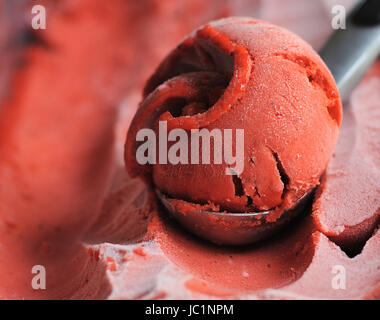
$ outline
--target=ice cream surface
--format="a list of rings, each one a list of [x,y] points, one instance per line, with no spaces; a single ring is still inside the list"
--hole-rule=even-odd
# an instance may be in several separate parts
[[[161,49],[171,46],[194,27],[192,23],[202,23],[205,19],[201,13],[190,23],[186,18],[179,22],[175,14],[187,8],[207,12],[200,1],[172,6],[170,1],[147,1],[140,3],[135,1],[113,0],[111,4],[98,0],[79,1],[69,0],[38,2],[45,8],[48,22],[46,30],[31,29],[31,9],[37,3],[26,0],[16,1],[0,0],[0,54],[1,58],[0,79],[0,214],[0,297],[11,299],[35,299],[104,298],[108,295],[107,281],[103,281],[106,264],[88,254],[83,245],[84,237],[100,239],[102,235],[86,235],[96,219],[116,169],[114,143],[116,134],[124,137],[125,133],[116,132],[115,125],[119,112],[128,100],[132,101],[147,74],[163,55]],[[31,285],[33,267],[42,265],[46,271],[47,290],[35,290]],[[145,50],[146,42],[141,40],[141,29],[147,38],[160,39],[160,47],[152,39],[149,52]],[[157,35],[168,30],[171,21],[177,21],[175,30],[164,40]],[[140,231],[134,224],[129,237],[133,238],[147,228],[142,226]],[[129,103],[125,115],[134,113],[135,103]],[[149,24],[160,24],[162,29],[149,28]],[[153,9],[149,12],[145,11],[145,6]],[[141,214],[142,219],[147,215],[144,210]],[[148,52],[143,56],[137,51]],[[132,188],[138,194],[140,189]]]
[[[185,231],[162,211],[152,193],[139,178],[131,178],[126,172],[122,155],[127,130],[136,108],[144,80],[180,39],[198,26],[223,16],[241,14],[258,16],[296,31],[316,48],[325,41],[330,29],[330,6],[334,1],[273,0],[259,1],[146,0],[142,1],[109,0],[76,0],[38,1],[47,8],[48,29],[30,32],[20,21],[30,14],[30,1],[1,0],[0,5],[0,52],[1,56],[0,81],[0,233],[0,299],[206,299],[290,299],[311,298],[376,299],[380,298],[380,246],[379,219],[380,165],[378,161],[380,121],[380,62],[376,63],[353,94],[345,107],[340,136],[325,175],[317,189],[313,212],[266,242],[239,248],[220,247],[198,239]],[[46,290],[34,290],[30,284],[36,275],[30,271],[37,265],[46,267]],[[187,114],[203,112],[206,97],[202,96],[201,104],[186,107]],[[345,289],[333,287],[335,277],[345,275]],[[304,77],[305,69],[289,61],[289,65]],[[221,95],[227,87],[219,73],[212,81],[221,81]],[[340,0],[347,7],[353,0]]]
[[[117,271],[109,273],[114,288],[110,298],[117,299],[122,297],[152,299],[195,298],[280,299],[375,299],[380,297],[380,259],[379,255],[380,235],[378,230],[379,214],[379,166],[375,156],[380,152],[378,134],[380,127],[378,103],[380,88],[380,63],[377,62],[353,94],[345,110],[341,133],[334,154],[318,189],[313,207],[313,213],[301,219],[275,237],[263,243],[236,248],[216,246],[200,240],[183,230],[157,207],[153,212],[144,241],[124,246],[105,244],[98,247],[103,256],[111,256],[116,260]],[[136,278],[135,284],[121,285],[122,280]],[[334,281],[334,277],[344,276],[344,287],[339,287],[339,281]],[[136,274],[145,274],[138,280]],[[350,243],[339,241],[348,238]],[[331,212],[340,212],[330,216]]]

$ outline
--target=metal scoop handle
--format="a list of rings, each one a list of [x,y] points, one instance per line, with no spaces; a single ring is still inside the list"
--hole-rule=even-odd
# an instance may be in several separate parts
[[[346,29],[339,29],[331,36],[319,53],[322,58],[329,68],[333,75],[337,84],[343,102],[347,100],[351,92],[380,53],[380,0],[368,0],[359,4],[350,14],[346,20]]]

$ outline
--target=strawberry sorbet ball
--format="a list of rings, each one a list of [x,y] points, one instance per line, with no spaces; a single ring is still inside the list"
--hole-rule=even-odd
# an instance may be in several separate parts
[[[141,104],[129,129],[125,152],[127,168],[131,176],[141,176],[168,197],[173,205],[185,204],[189,207],[218,211],[247,212],[271,210],[270,218],[274,221],[287,209],[294,207],[298,200],[317,186],[327,166],[335,145],[342,116],[339,94],[333,78],[325,64],[311,46],[289,31],[262,21],[245,18],[229,18],[212,22],[199,28],[187,37],[167,56],[147,82]],[[244,134],[242,170],[235,170],[234,174],[226,174],[233,166],[225,161],[195,164],[190,162],[191,156],[189,150],[188,163],[160,163],[157,150],[154,163],[140,164],[135,155],[142,143],[137,137],[139,130],[147,128],[152,129],[156,134],[156,145],[159,146],[159,126],[161,122],[166,124],[168,132],[174,129],[184,129],[189,136],[187,148],[191,150],[190,133],[197,129],[217,130],[233,129],[232,150],[238,151],[237,129],[243,130]],[[211,138],[211,159],[219,145]],[[166,145],[169,149],[175,142],[171,141]],[[202,143],[198,151],[202,153]]]

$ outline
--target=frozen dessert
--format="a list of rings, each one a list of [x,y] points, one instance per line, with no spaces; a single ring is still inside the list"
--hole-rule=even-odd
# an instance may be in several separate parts
[[[273,210],[267,219],[275,221],[285,209],[292,208],[303,195],[312,191],[326,168],[335,145],[342,116],[341,105],[337,88],[331,75],[324,63],[309,45],[290,32],[264,22],[247,18],[229,18],[213,22],[198,29],[183,41],[161,64],[148,81],[144,91],[144,99],[131,124],[128,135],[125,154],[128,172],[132,177],[142,175],[148,180],[150,174],[153,185],[166,195],[179,208],[178,202],[187,202],[195,208],[202,205],[209,210],[235,212],[250,212]],[[215,129],[244,129],[244,169],[232,175],[226,174],[226,169],[233,167],[227,163],[219,164],[182,164],[160,163],[143,165],[136,162],[136,153],[141,142],[137,141],[136,133],[145,128],[155,129],[159,136],[157,121],[166,121],[168,131],[179,128],[187,130],[206,129],[210,132]],[[219,148],[212,139],[211,150]],[[233,142],[232,149],[238,150],[237,144]],[[203,146],[198,146],[201,155]]]
[[[47,30],[29,30],[30,8],[34,1],[2,0],[0,4],[0,204],[0,299],[247,299],[380,299],[380,236],[379,227],[380,187],[379,139],[380,63],[375,63],[366,77],[353,93],[345,108],[338,141],[326,171],[317,189],[311,214],[306,214],[265,242],[234,248],[214,245],[185,231],[162,210],[150,189],[140,178],[146,171],[136,170],[137,178],[131,178],[126,172],[123,156],[126,133],[137,107],[144,82],[171,49],[190,31],[208,21],[231,15],[248,15],[262,18],[295,31],[316,48],[325,41],[331,29],[330,22],[332,1],[276,0],[257,1],[235,0],[152,0],[138,1],[112,0],[76,0],[37,1],[47,9]],[[42,266],[46,271],[46,288],[42,290],[31,287],[37,275],[33,270]],[[220,86],[222,95],[228,85],[220,75],[212,71],[211,80]],[[201,104],[189,106],[182,115],[203,112],[204,99]],[[348,8],[355,0],[340,0]],[[152,81],[149,90],[156,90]],[[219,98],[217,89],[213,100]],[[300,78],[304,70],[300,65]]]
[[[98,246],[101,255],[115,258],[117,271],[109,273],[113,289],[110,298],[176,299],[224,299],[228,298],[237,299],[376,299],[380,298],[379,214],[380,200],[378,196],[380,172],[376,156],[380,151],[378,135],[380,128],[379,114],[380,72],[379,60],[351,96],[350,103],[346,106],[340,134],[335,151],[316,195],[312,215],[307,215],[271,239],[262,243],[238,248],[216,246],[200,240],[183,230],[160,209],[153,210],[144,241],[138,243],[123,245],[102,244]],[[143,249],[144,255],[136,254],[135,248]],[[351,243],[340,242],[346,236]],[[137,279],[127,284],[126,279]]]

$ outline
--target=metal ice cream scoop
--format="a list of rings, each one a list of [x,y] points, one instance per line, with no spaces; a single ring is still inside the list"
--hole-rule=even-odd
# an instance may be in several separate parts
[[[271,211],[240,213],[230,213],[196,210],[189,212],[183,213],[176,211],[166,197],[157,190],[157,194],[165,208],[184,226],[193,233],[216,244],[238,245],[256,242],[272,235],[288,222],[297,216],[302,212],[310,205],[312,198],[312,193],[304,195],[298,202],[296,206],[292,209],[282,213],[281,217],[274,222],[266,222],[265,218]]]
[[[337,30],[329,39],[320,52],[322,58],[333,74],[343,101],[345,101],[352,90],[358,83],[364,74],[380,53],[380,0],[368,0],[360,3],[358,7],[353,10],[346,20],[346,29]],[[271,211],[242,213],[226,213],[196,210],[184,214],[176,211],[166,197],[157,190],[158,196],[165,208],[184,226],[189,230],[200,237],[218,244],[233,245],[240,245],[255,242],[266,238],[272,235],[294,218],[309,208],[313,198],[312,193],[303,195],[293,209],[283,212],[280,218],[274,222],[266,222],[265,217]]]

